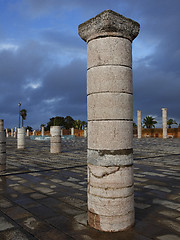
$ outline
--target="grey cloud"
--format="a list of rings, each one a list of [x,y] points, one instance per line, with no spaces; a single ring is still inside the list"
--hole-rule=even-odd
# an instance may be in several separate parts
[[[134,117],[136,117],[136,110],[141,109],[145,115],[151,114],[161,116],[161,107],[167,107],[169,115],[177,120],[180,119],[180,111],[179,106],[180,72],[179,68],[180,62],[180,54],[179,41],[180,31],[178,25],[180,21],[179,9],[180,5],[179,0],[168,1],[170,0],[159,1],[155,0],[147,2],[143,0],[117,1],[86,1],[82,0],[74,1],[46,0],[39,1],[33,0],[23,0],[27,7],[22,10],[25,12],[29,11],[29,14],[40,19],[42,16],[48,16],[55,11],[57,15],[61,20],[70,25],[77,25],[75,30],[59,31],[52,29],[39,32],[40,39],[23,46],[18,49],[16,53],[6,51],[0,52],[0,77],[2,80],[0,83],[0,94],[1,98],[0,109],[7,113],[13,112],[15,114],[17,106],[12,107],[13,103],[16,105],[21,98],[25,108],[27,108],[29,116],[29,124],[35,124],[46,123],[52,115],[72,115],[76,118],[86,118],[86,60],[84,57],[86,50],[86,44],[77,36],[76,38],[78,24],[89,19],[105,9],[109,8],[135,20],[140,22],[141,26],[140,34],[134,42],[134,47],[138,43],[143,46],[146,42],[147,51],[155,42],[154,50],[147,55],[136,60],[134,70]],[[21,87],[38,79],[42,85],[35,89],[31,88],[25,89]],[[64,67],[58,62],[58,58],[69,60]],[[79,14],[78,21],[72,16]],[[9,88],[13,88],[13,92],[9,92]],[[47,100],[56,99],[53,101],[48,103]],[[9,94],[4,96],[4,91]],[[36,116],[36,119],[31,116]],[[82,59],[79,58],[83,55]]]

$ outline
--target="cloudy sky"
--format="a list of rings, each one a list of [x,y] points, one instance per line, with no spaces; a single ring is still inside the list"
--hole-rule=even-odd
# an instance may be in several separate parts
[[[27,119],[24,126],[30,125],[36,130],[42,123],[46,124],[51,117],[69,115],[76,119],[87,120],[86,93],[86,44],[78,35],[78,25],[95,16],[104,10],[111,9],[140,23],[141,27],[139,35],[133,42],[133,75],[134,97],[134,120],[136,123],[136,112],[138,109],[142,110],[142,117],[152,114],[161,125],[161,107],[168,107],[168,118],[174,118],[179,124],[180,120],[180,30],[179,24],[180,22],[180,0],[174,0],[73,0],[0,0],[0,118],[5,120],[5,127],[13,127],[18,126],[18,103],[21,102],[23,108],[27,109]]]

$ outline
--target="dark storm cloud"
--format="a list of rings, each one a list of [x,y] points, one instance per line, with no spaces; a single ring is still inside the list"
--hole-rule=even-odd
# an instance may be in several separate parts
[[[180,111],[179,106],[180,100],[180,96],[179,92],[180,88],[180,49],[178,40],[180,35],[180,31],[178,25],[180,18],[178,9],[180,5],[178,1],[171,2],[167,1],[163,1],[163,8],[159,1],[156,1],[147,6],[142,3],[141,12],[144,20],[141,25],[141,31],[138,39],[143,45],[143,41],[150,39],[154,39],[157,43],[151,55],[147,57],[140,59],[136,65],[137,66],[134,70],[134,113],[136,117],[136,110],[141,109],[144,118],[147,115],[156,115],[161,117],[161,107],[168,107],[168,117],[175,118],[179,123],[180,119]]]
[[[74,35],[71,33],[65,31],[61,31],[48,29],[49,30],[43,30],[41,33],[41,39],[46,42],[50,44],[58,46],[58,49],[63,49],[63,51],[71,52],[76,53],[86,54],[86,50],[83,47],[83,41],[79,38],[77,34],[75,35]]]
[[[59,115],[62,111],[67,114],[71,114],[71,112],[66,110],[70,105],[72,112],[75,113],[77,107],[86,105],[86,62],[77,58],[68,65],[64,67],[57,65],[52,68],[47,74],[44,78],[43,84],[40,88],[35,91],[33,91],[31,97],[35,104],[35,99],[39,99],[42,103],[44,102],[48,108],[49,107],[53,106],[53,112],[54,114],[59,112]],[[81,113],[77,112],[77,115]]]
[[[134,118],[136,118],[136,109],[142,110],[143,117],[150,114],[156,116],[161,117],[161,107],[167,107],[169,116],[179,121],[180,119],[180,96],[179,92],[180,86],[180,49],[179,44],[180,30],[178,25],[180,21],[180,17],[179,12],[180,4],[179,0],[149,1],[139,0],[119,1],[115,0],[91,1],[78,0],[74,1],[48,0],[23,0],[18,7],[25,15],[28,13],[28,17],[38,19],[49,16],[55,12],[56,18],[60,19],[61,27],[50,28],[45,25],[43,30],[39,30],[36,40],[25,44],[19,47],[16,51],[8,50],[0,51],[0,77],[2,81],[0,83],[0,108],[3,113],[16,113],[18,101],[22,100],[24,108],[27,108],[29,115],[27,121],[29,125],[40,125],[40,123],[46,123],[50,117],[58,115],[63,116],[70,115],[77,119],[79,118],[82,120],[86,118],[86,45],[80,38],[77,33],[78,24],[89,19],[105,9],[111,9],[120,13],[137,21],[141,24],[141,29],[139,35],[133,44],[134,66],[133,72],[134,78]],[[73,30],[71,30],[71,25],[76,26]]]

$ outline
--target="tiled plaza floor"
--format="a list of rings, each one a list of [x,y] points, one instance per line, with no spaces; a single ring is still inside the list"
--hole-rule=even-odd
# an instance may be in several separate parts
[[[0,176],[0,240],[25,240],[29,239],[50,240],[67,240],[71,239],[98,240],[145,240],[149,239],[168,240],[176,240],[180,239],[180,139],[169,139],[165,140],[161,139],[134,139],[135,204],[136,218],[135,226],[131,229],[125,232],[113,233],[104,233],[93,229],[87,226],[87,199],[86,194],[87,190],[86,157],[86,140],[83,138],[78,138],[62,143],[62,154],[49,154],[49,141],[34,141],[27,139],[26,144],[27,146],[25,150],[16,150],[16,140],[13,138],[7,138],[7,169],[6,173]]]

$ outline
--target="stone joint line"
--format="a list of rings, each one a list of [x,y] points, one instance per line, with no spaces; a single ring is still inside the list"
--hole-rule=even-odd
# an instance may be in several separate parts
[[[90,120],[92,119],[88,119],[89,122],[104,121],[129,121],[130,122],[134,120],[132,119],[98,119],[92,120],[94,119]]]
[[[130,214],[128,213],[133,213],[135,211],[128,211],[127,214],[123,215],[115,215],[116,216],[128,216]],[[93,214],[93,215],[97,215],[97,216],[99,215],[93,212],[89,209],[87,210]],[[107,215],[100,214],[102,215],[100,216],[104,216],[107,217]],[[114,215],[113,215],[113,216],[114,216]]]
[[[132,67],[131,67],[127,65],[117,64],[104,64],[102,65],[98,65],[87,68],[87,71],[93,68],[99,67],[112,66],[126,67],[132,70]]]
[[[109,37],[114,38],[118,38],[116,37],[120,38],[125,39],[130,41],[131,44],[132,42],[130,39],[119,34],[117,34],[115,35],[108,32],[109,33],[107,33],[104,35],[98,35],[94,37],[88,39],[87,42],[88,43],[91,41],[98,39],[107,38],[111,38]]]
[[[87,94],[87,96],[95,94],[108,93],[113,93],[118,94],[116,93],[120,94],[118,93],[122,94],[120,93],[126,94],[133,95],[133,93],[124,91],[103,91],[101,92],[95,92]]]
[[[101,196],[90,193],[89,192],[90,195],[95,196],[99,198],[108,199],[122,199],[129,198],[129,197],[134,195],[134,193],[129,194],[131,195],[125,196],[123,196],[119,197],[121,196],[115,197],[108,197],[102,196],[104,197]],[[120,189],[124,189],[127,188],[126,189],[131,187],[134,185],[126,187],[122,188],[124,187],[120,188]],[[111,191],[112,188],[107,189],[109,190],[110,189]],[[94,187],[91,185],[90,185],[90,186]],[[100,188],[99,186],[98,188]],[[102,187],[101,189],[103,189]]]

